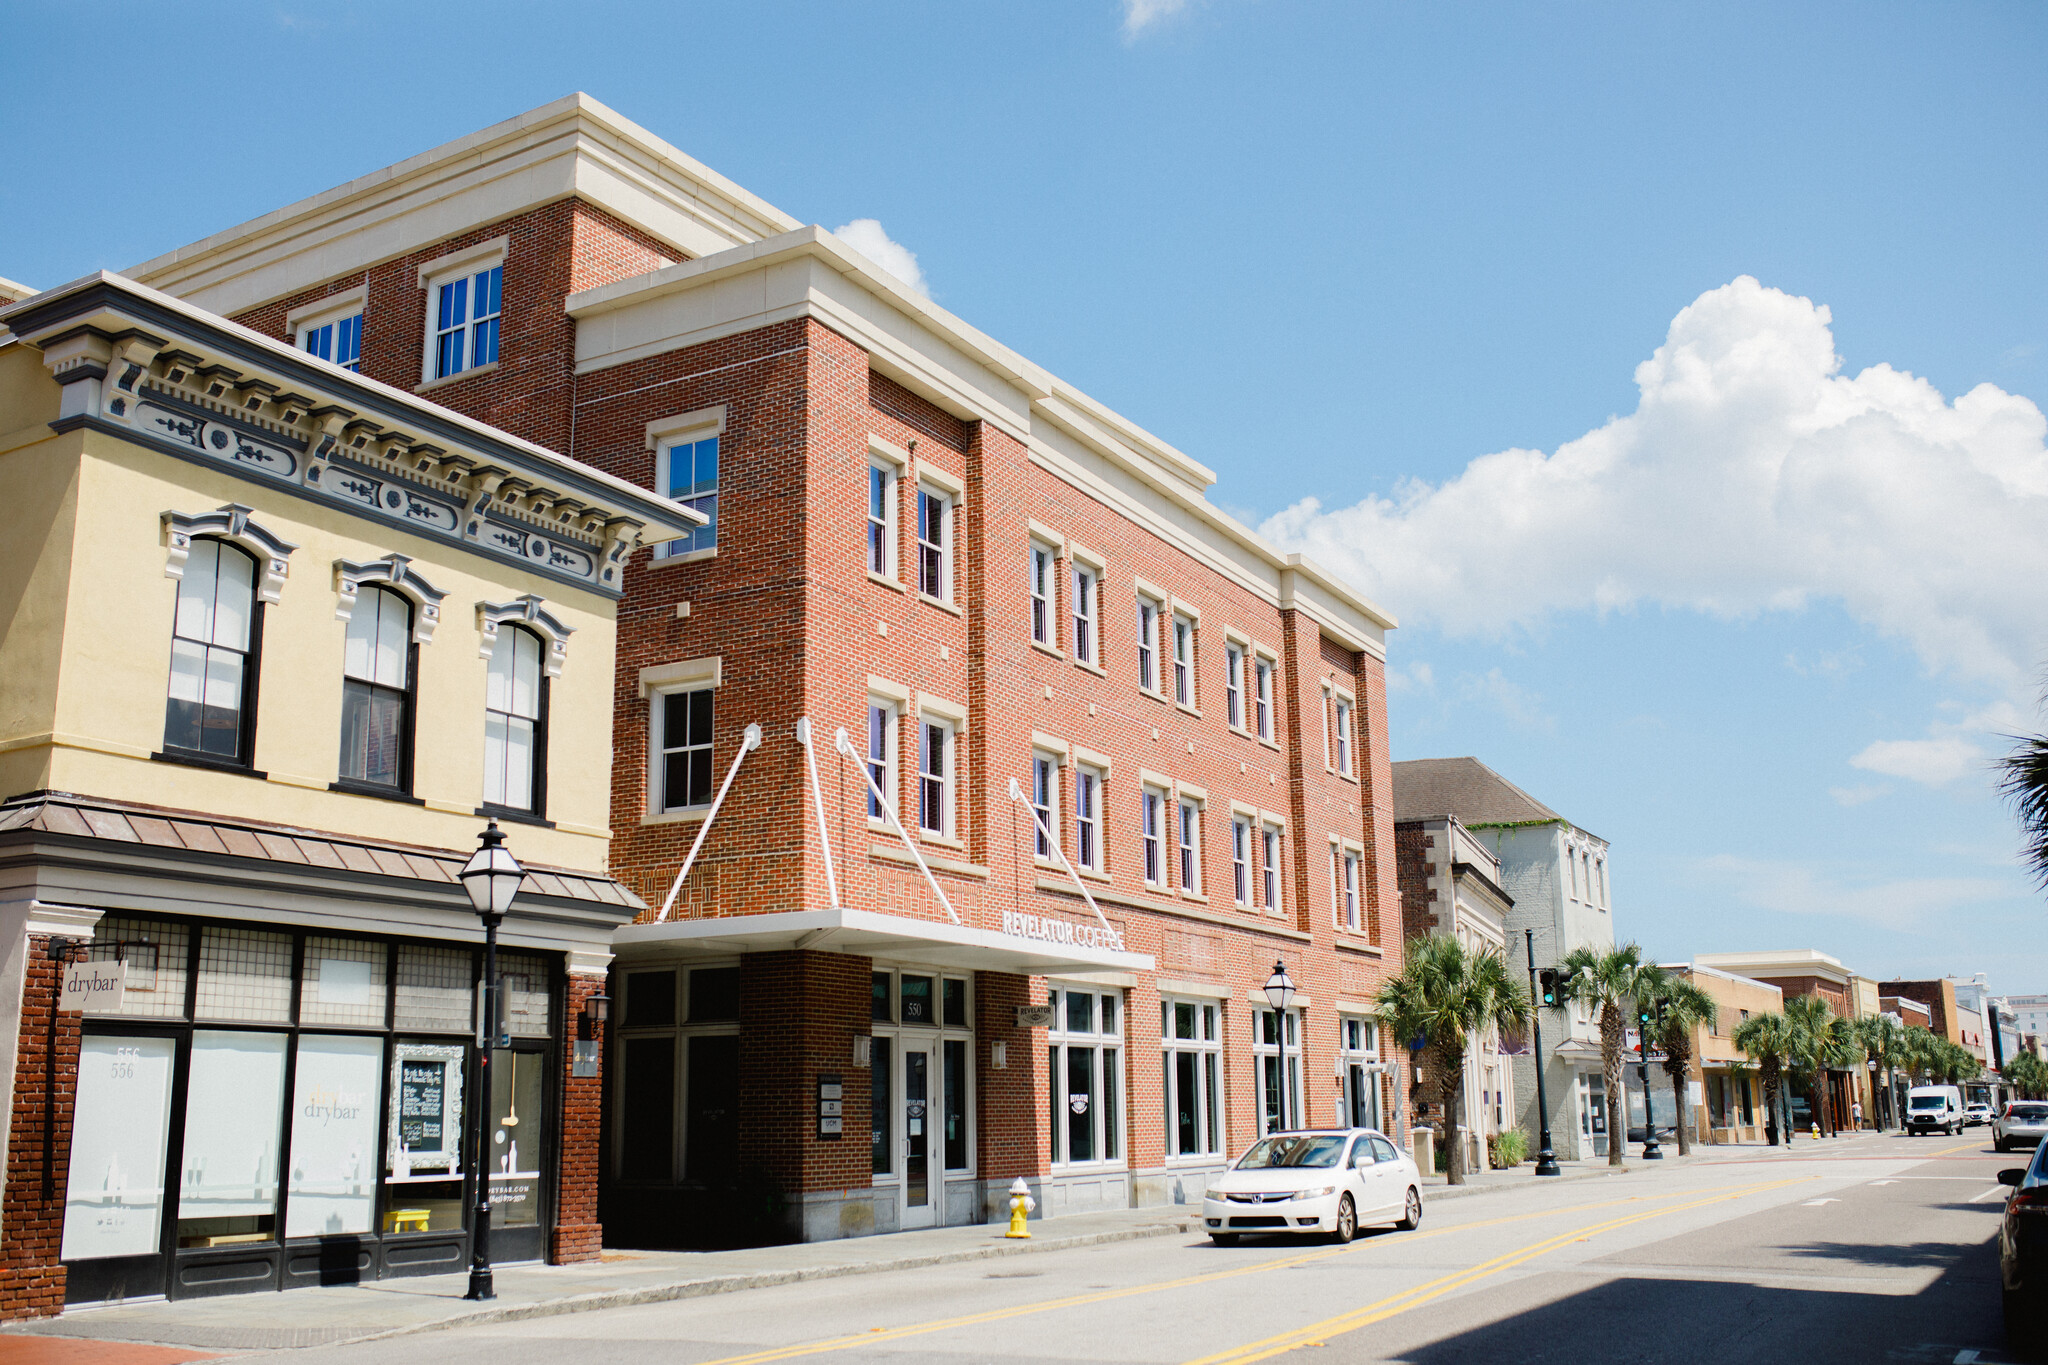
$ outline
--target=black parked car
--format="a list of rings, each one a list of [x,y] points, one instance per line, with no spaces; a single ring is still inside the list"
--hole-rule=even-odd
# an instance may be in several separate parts
[[[2043,1142],[2026,1167],[2003,1170],[1998,1175],[1999,1182],[2013,1188],[2007,1199],[2000,1235],[2000,1264],[2003,1311],[2009,1340],[2017,1348],[2030,1351],[2042,1344],[2042,1301],[2048,1298],[2048,1142]]]

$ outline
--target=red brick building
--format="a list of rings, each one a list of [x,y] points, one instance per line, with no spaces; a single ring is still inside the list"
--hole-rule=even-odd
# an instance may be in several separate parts
[[[701,510],[711,523],[684,540],[635,553],[625,569],[611,753],[611,873],[655,908],[700,840],[674,902],[615,935],[600,1174],[607,1239],[632,1245],[830,1236],[996,1217],[1019,1176],[1037,1191],[1041,1212],[1190,1200],[1261,1128],[1377,1115],[1397,1132],[1402,1100],[1364,1022],[1400,951],[1384,684],[1386,614],[1312,563],[1279,552],[1205,500],[1209,470],[936,305],[821,229],[801,224],[593,101],[576,95],[137,267],[139,280]],[[1299,991],[1283,1018],[1261,992],[1277,962]]]

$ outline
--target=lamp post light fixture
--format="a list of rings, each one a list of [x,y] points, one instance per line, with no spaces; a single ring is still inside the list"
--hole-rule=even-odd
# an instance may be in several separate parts
[[[1537,1106],[1540,1119],[1540,1147],[1534,1169],[1535,1176],[1558,1176],[1562,1173],[1554,1152],[1545,1081],[1540,1028],[1540,1014],[1545,1006],[1536,986],[1536,969],[1533,962],[1533,929],[1525,929],[1525,958],[1530,978],[1531,1002],[1532,1051],[1537,1089]],[[1546,982],[1556,975],[1546,969]]]
[[[489,1063],[499,1030],[499,988],[496,966],[497,931],[526,875],[505,845],[505,837],[492,820],[479,836],[480,845],[458,876],[485,930],[482,1016],[477,1030],[471,1106],[475,1161],[475,1198],[472,1233],[472,1257],[466,1299],[482,1301],[495,1298],[489,1247],[490,1206],[488,1109],[490,1097]]]
[[[1285,1014],[1296,992],[1296,986],[1286,972],[1284,962],[1276,960],[1273,972],[1264,986],[1264,992],[1271,1006],[1276,1012]]]

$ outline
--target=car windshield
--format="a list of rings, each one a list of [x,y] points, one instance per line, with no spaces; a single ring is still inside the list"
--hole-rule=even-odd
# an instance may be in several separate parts
[[[1945,1103],[1944,1097],[1937,1095],[1918,1095],[1910,1097],[1909,1106],[1913,1109],[1938,1109],[1943,1107]]]
[[[1278,1135],[1260,1140],[1236,1163],[1239,1170],[1279,1168],[1324,1168],[1336,1166],[1346,1146],[1346,1138],[1340,1135]]]
[[[2048,1116],[2048,1105],[2040,1104],[2014,1104],[2008,1109],[2007,1118],[2032,1121],[2039,1121]]]

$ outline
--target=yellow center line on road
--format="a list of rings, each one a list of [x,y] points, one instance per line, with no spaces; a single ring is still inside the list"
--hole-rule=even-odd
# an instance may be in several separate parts
[[[902,1339],[1159,1292],[1198,1286],[1308,1264],[1381,1246],[1403,1246],[1417,1241],[1527,1221],[1697,1195],[1700,1191],[1692,1190],[1621,1198],[1404,1233],[1397,1239],[1381,1238],[1198,1275],[1062,1297],[900,1327],[874,1329],[858,1334],[774,1348],[712,1360],[703,1365],[754,1365],[897,1341]],[[1804,1176],[1739,1187],[1681,1207],[1688,1208],[1820,1178]],[[1584,1227],[1562,1235],[1564,1241],[1576,1240],[1591,1233]],[[1605,1230],[1608,1225],[1600,1224],[1593,1231]]]
[[[1689,1203],[1638,1212],[1591,1226],[1578,1228],[1442,1277],[1355,1310],[1230,1350],[1194,1360],[1187,1365],[1250,1365],[1304,1346],[1325,1344],[1328,1339],[1402,1314],[1451,1292],[1577,1242],[1652,1219],[1728,1201],[1769,1188],[1779,1188],[1817,1177],[1803,1177],[1721,1192]]]

